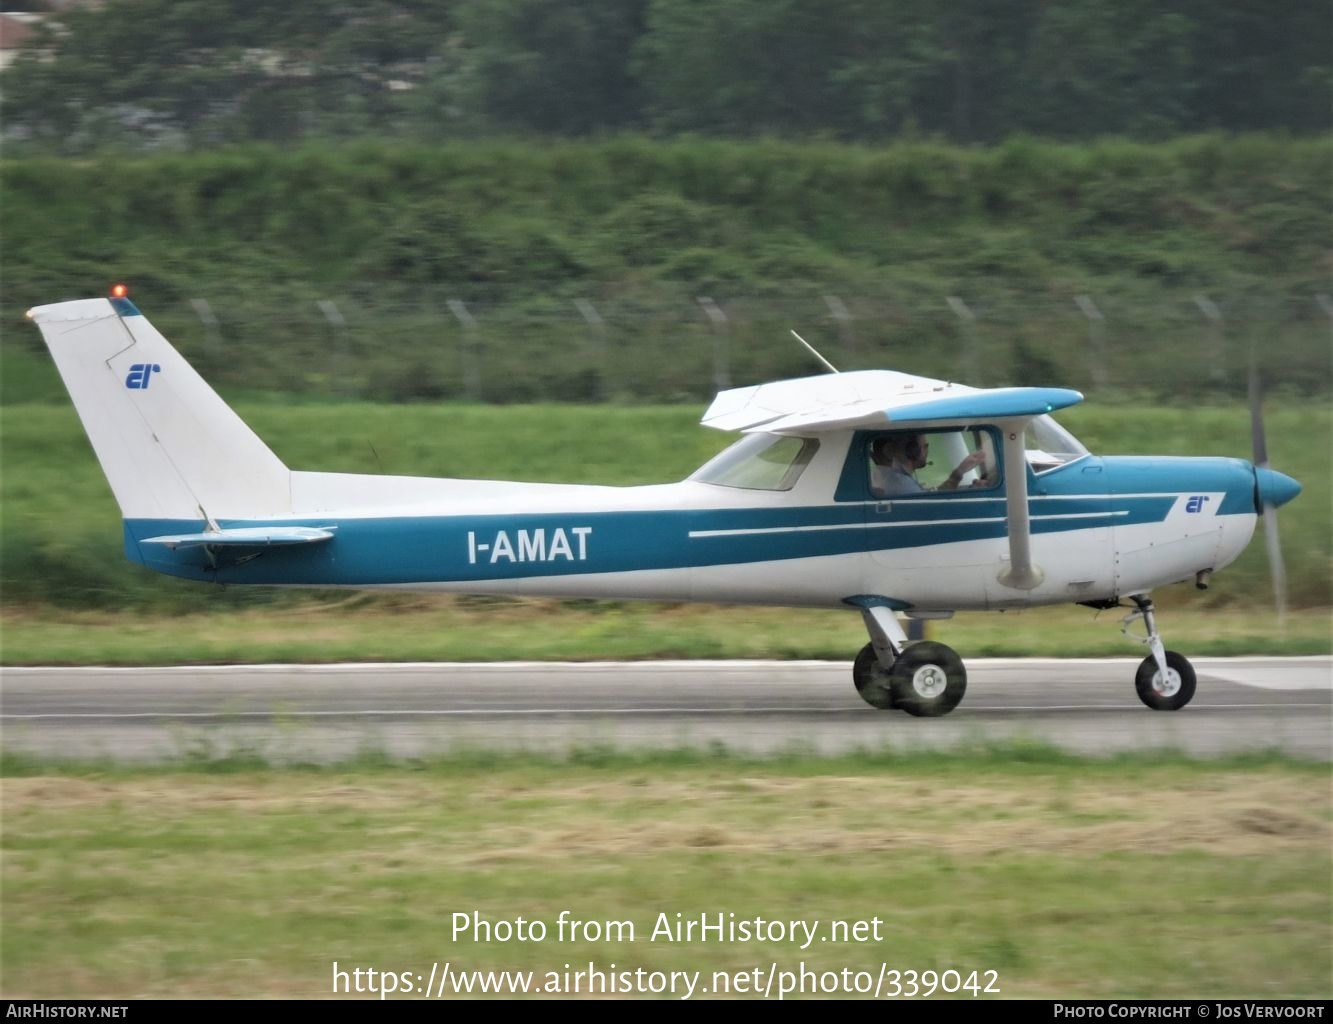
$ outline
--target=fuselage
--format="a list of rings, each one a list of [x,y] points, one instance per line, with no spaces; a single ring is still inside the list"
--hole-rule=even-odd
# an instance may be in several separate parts
[[[1114,599],[1227,566],[1246,547],[1256,523],[1256,472],[1247,461],[1215,458],[1079,457],[1052,467],[1033,461],[1016,469],[1026,474],[1033,560],[1042,575],[1038,584],[1019,590],[1001,582],[1008,557],[1004,490],[997,480],[951,491],[931,490],[886,499],[872,493],[865,463],[865,431],[844,430],[808,438],[798,471],[778,479],[742,479],[746,487],[698,477],[669,484],[625,488],[292,472],[290,514],[262,519],[215,517],[215,527],[305,526],[334,531],[334,540],[319,545],[274,547],[234,554],[196,547],[174,550],[143,542],[149,538],[206,528],[206,520],[126,518],[126,552],[131,559],[171,575],[225,583],[425,589],[457,592],[836,607],[861,594],[883,595],[919,611],[981,609]]]

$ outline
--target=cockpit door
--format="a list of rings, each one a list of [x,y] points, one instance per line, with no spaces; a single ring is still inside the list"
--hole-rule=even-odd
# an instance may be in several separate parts
[[[868,591],[892,597],[907,595],[916,606],[945,608],[986,607],[990,585],[985,581],[996,565],[1004,531],[1004,499],[999,439],[993,427],[972,426],[924,431],[858,431],[851,444],[838,493],[839,500],[858,500],[864,508],[866,575]]]

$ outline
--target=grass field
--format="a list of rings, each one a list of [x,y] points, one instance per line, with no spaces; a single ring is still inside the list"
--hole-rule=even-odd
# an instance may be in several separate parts
[[[1325,767],[1262,758],[1197,764],[1164,754],[1089,763],[1036,747],[966,753],[754,761],[721,755],[576,755],[568,762],[483,754],[394,766],[372,757],[338,767],[278,770],[246,759],[145,769],[44,765],[8,758],[0,801],[4,822],[3,994],[79,998],[332,996],[333,964],[426,976],[435,962],[463,970],[565,971],[565,967],[629,970],[711,972],[826,971],[993,971],[1001,998],[1331,998],[1330,794]],[[652,939],[662,914],[669,923],[715,917],[808,923],[819,938]],[[500,941],[483,930],[453,932],[455,912],[492,926],[521,917],[549,929],[543,941]],[[600,939],[557,937],[560,912],[606,929]],[[864,922],[862,939],[832,938],[832,922]]]
[[[118,512],[70,406],[36,403],[0,407],[4,471],[0,478],[1,659],[7,664],[315,660],[498,660],[515,657],[569,659],[679,657],[849,657],[864,642],[858,617],[847,613],[576,602],[291,593],[261,588],[222,589],[158,577],[122,559]],[[240,410],[290,465],[313,469],[632,484],[682,478],[731,438],[697,426],[697,407],[575,407],[385,406],[362,403],[282,404],[250,400]],[[1159,592],[1168,642],[1194,654],[1323,653],[1330,650],[1330,473],[1328,447],[1310,440],[1333,434],[1333,415],[1324,403],[1291,401],[1275,405],[1268,419],[1273,464],[1301,480],[1306,491],[1279,515],[1295,610],[1282,625],[1273,618],[1266,559],[1259,539],[1204,595],[1182,586]],[[1243,410],[1215,406],[1180,410],[1140,405],[1088,405],[1062,417],[1096,452],[1247,454],[1247,424]],[[1109,614],[1068,607],[1013,615],[967,615],[932,627],[936,636],[973,655],[1133,654]]]

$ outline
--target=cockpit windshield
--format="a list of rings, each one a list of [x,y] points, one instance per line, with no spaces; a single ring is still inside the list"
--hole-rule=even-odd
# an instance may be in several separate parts
[[[730,487],[761,490],[785,491],[793,487],[819,447],[816,439],[768,434],[752,434],[730,446],[700,468],[689,479],[694,481]]]
[[[1049,415],[1042,415],[1031,420],[1026,430],[1024,442],[1027,460],[1035,474],[1049,471],[1082,458],[1090,454],[1082,444]]]

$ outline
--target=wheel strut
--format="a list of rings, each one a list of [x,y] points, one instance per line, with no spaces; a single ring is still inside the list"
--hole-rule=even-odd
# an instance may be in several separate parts
[[[1132,599],[1137,607],[1122,622],[1122,633],[1149,646],[1151,653],[1140,665],[1135,680],[1136,691],[1143,703],[1154,710],[1173,711],[1185,706],[1193,697],[1196,687],[1196,673],[1185,657],[1176,652],[1166,650],[1156,625],[1153,602],[1146,595],[1133,595]],[[1132,622],[1141,618],[1144,622],[1146,637],[1136,637],[1129,632]]]
[[[908,638],[901,624],[894,613],[887,605],[878,603],[860,605],[860,610],[877,660],[883,669],[890,670],[907,643]]]
[[[1168,671],[1166,651],[1155,621],[1155,607],[1150,597],[1143,595],[1133,595],[1131,598],[1138,609],[1122,619],[1122,631],[1126,636],[1130,636],[1129,630],[1135,620],[1142,618],[1147,636],[1144,638],[1136,638],[1147,644],[1159,672],[1166,678]]]

